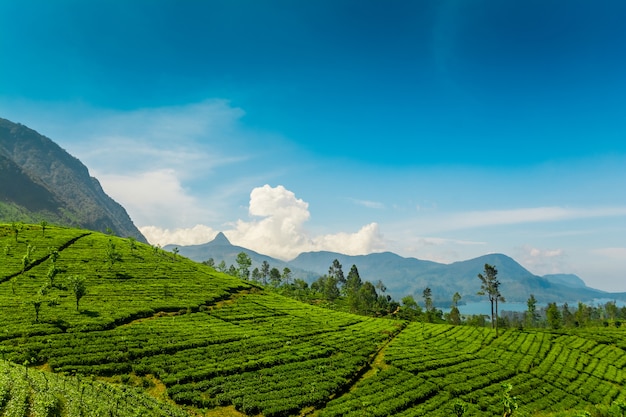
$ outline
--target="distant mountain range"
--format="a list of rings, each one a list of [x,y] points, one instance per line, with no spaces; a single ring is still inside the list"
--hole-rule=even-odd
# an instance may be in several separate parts
[[[219,233],[214,240],[205,244],[188,246],[167,245],[164,249],[171,250],[176,246],[180,254],[194,260],[201,262],[212,258],[216,264],[223,260],[229,265],[236,265],[236,257],[239,252],[245,252],[252,258],[253,267],[259,267],[264,260],[280,270],[287,266],[293,271],[293,276],[311,282],[327,272],[334,259],[340,261],[346,276],[352,265],[356,265],[363,280],[374,282],[381,280],[387,288],[387,292],[397,300],[410,294],[420,301],[424,288],[430,287],[435,301],[438,305],[445,306],[449,305],[455,292],[459,292],[464,302],[482,301],[487,298],[476,294],[481,287],[477,274],[483,272],[485,264],[495,265],[498,271],[498,277],[502,283],[502,293],[508,302],[526,302],[531,293],[542,304],[550,302],[590,302],[595,299],[613,299],[626,301],[626,293],[610,293],[587,287],[582,279],[573,274],[560,274],[537,276],[528,271],[513,259],[503,254],[491,254],[468,260],[447,264],[410,258],[405,258],[391,252],[375,253],[367,255],[352,256],[331,252],[309,252],[301,254],[291,261],[285,262],[242,247],[232,245],[223,233]],[[506,309],[506,304],[501,307]]]
[[[110,228],[116,235],[123,237],[133,237],[142,242],[146,242],[145,238],[133,223],[124,208],[105,193],[97,180],[89,175],[88,169],[76,158],[72,156],[48,138],[25,126],[0,118],[0,222],[21,222],[38,223],[44,220],[50,223],[75,227],[79,227],[103,232]]]

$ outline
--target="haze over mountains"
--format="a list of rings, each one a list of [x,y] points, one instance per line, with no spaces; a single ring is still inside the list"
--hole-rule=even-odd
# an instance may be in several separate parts
[[[383,281],[389,294],[399,301],[405,295],[412,294],[416,299],[420,299],[424,288],[431,287],[435,303],[444,306],[448,305],[454,293],[458,291],[466,302],[481,301],[484,297],[476,295],[481,286],[476,274],[483,272],[485,263],[496,265],[504,296],[510,302],[526,302],[530,294],[534,294],[539,303],[590,301],[595,299],[606,298],[626,301],[626,293],[609,293],[587,287],[582,279],[573,274],[556,274],[540,277],[531,273],[513,259],[503,254],[490,254],[468,260],[447,264],[410,258],[405,258],[390,252],[353,256],[327,251],[302,253],[291,261],[285,262],[239,246],[232,245],[223,233],[219,233],[214,240],[205,244],[188,246],[169,245],[164,248],[170,250],[177,246],[181,255],[200,262],[213,258],[216,264],[223,260],[228,265],[236,265],[236,255],[242,251],[247,253],[253,261],[253,267],[259,267],[264,260],[280,270],[285,267],[291,268],[294,278],[301,278],[309,282],[328,272],[328,268],[336,258],[342,264],[345,275],[356,264],[362,279],[372,282]]]
[[[116,235],[124,237],[131,236],[140,241],[146,242],[145,238],[133,223],[125,209],[106,194],[97,179],[90,176],[87,167],[48,138],[23,125],[0,118],[0,221],[10,222],[15,221],[38,223],[43,220],[52,223],[90,229],[103,232],[110,228]]]

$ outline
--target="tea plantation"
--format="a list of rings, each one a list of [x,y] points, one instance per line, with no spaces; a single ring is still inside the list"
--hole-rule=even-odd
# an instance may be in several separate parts
[[[186,415],[341,416],[502,415],[509,410],[516,415],[622,415],[626,406],[626,335],[623,329],[579,330],[567,332],[506,330],[497,339],[490,329],[378,319],[332,311],[301,303],[155,247],[96,232],[49,226],[4,224],[0,230],[0,416],[178,416]]]

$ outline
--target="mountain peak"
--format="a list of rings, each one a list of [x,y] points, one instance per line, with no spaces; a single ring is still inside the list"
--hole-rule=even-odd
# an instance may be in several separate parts
[[[225,236],[223,232],[219,232],[216,236],[211,243],[217,245],[226,245],[231,246],[231,244],[227,237]]]

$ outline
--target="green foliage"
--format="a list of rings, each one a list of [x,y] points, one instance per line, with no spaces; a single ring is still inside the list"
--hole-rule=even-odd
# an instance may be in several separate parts
[[[82,298],[87,294],[87,289],[86,278],[80,275],[73,275],[68,280],[68,287],[74,295],[76,302],[76,311],[79,311],[79,303]]]
[[[0,360],[0,415],[6,416],[25,417],[31,416],[40,417],[111,416],[125,417],[144,416],[182,417],[190,415],[183,410],[126,387],[119,387],[87,378],[67,377],[47,372],[29,370],[23,366]]]
[[[462,417],[465,413],[467,410],[467,404],[460,400],[457,400],[453,402],[452,407],[452,413],[458,417]]]
[[[121,253],[117,250],[117,246],[115,242],[109,237],[105,253],[106,261],[109,265],[109,268],[111,268],[118,262],[122,262],[122,257]]]
[[[557,303],[549,303],[546,312],[546,319],[549,327],[553,329],[558,329],[561,324],[561,314],[556,304]]]
[[[511,395],[510,392],[514,387],[509,383],[501,384],[502,388],[501,401],[503,409],[503,417],[508,417],[513,415],[513,413],[517,410],[519,406],[517,397]]]
[[[236,262],[238,266],[237,271],[237,276],[242,279],[249,279],[250,273],[249,269],[252,265],[252,261],[250,257],[245,252],[241,252],[237,255]]]

